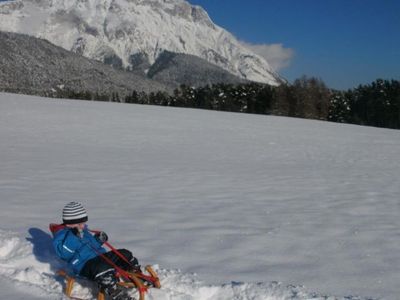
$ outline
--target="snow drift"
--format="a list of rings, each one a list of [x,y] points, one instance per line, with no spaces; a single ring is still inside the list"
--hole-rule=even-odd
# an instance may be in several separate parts
[[[0,230],[0,276],[9,280],[11,284],[16,284],[23,289],[29,291],[38,297],[57,299],[62,298],[63,283],[62,279],[56,276],[55,271],[66,266],[56,259],[55,254],[52,250],[51,237],[45,232],[37,228],[31,228],[29,237],[25,239],[12,232]],[[246,283],[234,282],[220,286],[214,285],[207,285],[198,280],[195,274],[184,274],[178,270],[167,270],[154,266],[155,270],[160,274],[162,290],[151,289],[146,298],[150,300],[155,299],[197,300],[218,299],[222,300],[241,299],[265,300],[304,299],[327,299],[324,297],[307,293],[303,287],[290,286],[286,287],[277,282],[265,283]],[[89,299],[95,299],[92,294],[96,292],[96,287],[91,283],[85,280],[81,280],[74,285],[73,296]],[[360,298],[349,297],[348,300]],[[331,297],[329,299],[339,299]]]

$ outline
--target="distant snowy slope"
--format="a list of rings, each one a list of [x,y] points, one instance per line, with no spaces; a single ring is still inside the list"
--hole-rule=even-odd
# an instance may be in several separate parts
[[[199,110],[85,101],[60,100],[0,93],[0,197],[2,205],[0,212],[0,299],[15,300],[23,299],[27,292],[35,299],[62,299],[61,283],[54,273],[61,265],[53,256],[47,224],[60,221],[62,208],[68,201],[81,201],[87,208],[91,228],[105,230],[114,246],[131,249],[143,265],[152,264],[158,269],[164,288],[150,292],[148,300],[240,300],[298,300],[375,299],[398,300],[400,275],[398,271],[400,214],[399,200],[400,188],[400,131],[288,118]],[[77,286],[77,295],[91,294],[89,290]],[[15,288],[23,291],[10,294]]]
[[[279,84],[281,80],[265,60],[241,45],[232,35],[212,22],[206,12],[200,6],[193,6],[183,0],[86,0],[82,1],[60,0],[16,0],[9,2],[0,2],[0,30],[29,34],[46,39],[55,44],[64,48],[94,59],[126,67],[134,67],[138,64],[153,64],[159,56],[165,50],[172,52],[188,54],[202,58],[244,79],[275,85]]]

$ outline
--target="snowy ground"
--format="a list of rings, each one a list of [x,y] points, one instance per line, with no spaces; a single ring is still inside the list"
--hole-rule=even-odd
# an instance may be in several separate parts
[[[61,282],[53,273],[62,265],[54,256],[47,227],[50,222],[59,222],[62,208],[68,201],[79,201],[85,205],[89,214],[89,224],[92,228],[106,230],[114,246],[130,248],[143,264],[154,264],[162,279],[163,289],[150,292],[149,300],[261,299],[345,299],[377,299],[399,300],[400,222],[400,131],[296,119],[185,109],[93,102],[48,99],[2,93],[0,98],[0,200],[4,208],[0,210],[0,299],[62,299]],[[81,296],[90,295],[90,291],[77,286],[76,292]]]

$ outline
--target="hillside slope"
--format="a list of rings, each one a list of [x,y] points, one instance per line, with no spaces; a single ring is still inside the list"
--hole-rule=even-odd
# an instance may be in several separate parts
[[[152,79],[165,84],[169,86],[178,87],[183,84],[187,86],[201,87],[207,85],[211,85],[219,83],[232,84],[246,83],[247,81],[231,74],[223,69],[204,60],[194,56],[183,54],[178,54],[166,51],[164,51],[158,58],[148,71],[147,76]]]
[[[55,259],[47,224],[61,221],[62,208],[68,201],[80,201],[88,211],[90,228],[105,230],[114,246],[131,249],[142,265],[157,265],[164,289],[150,293],[148,300],[233,300],[299,300],[374,299],[397,300],[400,293],[398,265],[400,258],[398,233],[400,228],[399,207],[400,182],[399,171],[400,131],[300,119],[154,106],[50,99],[28,96],[0,93],[0,198],[4,207],[0,211],[0,299],[17,300],[27,299],[23,292],[11,296],[9,291],[18,288],[30,293],[33,299],[61,299],[61,285],[54,272],[62,264]],[[77,289],[78,294],[84,296],[87,290]]]
[[[0,90],[13,91],[21,93],[43,95],[50,94],[54,91],[60,89],[78,91],[89,91],[95,93],[110,95],[117,92],[122,96],[130,93],[134,90],[147,92],[156,91],[170,91],[171,88],[158,82],[133,73],[115,69],[100,62],[89,59],[54,45],[48,41],[21,34],[0,32]]]

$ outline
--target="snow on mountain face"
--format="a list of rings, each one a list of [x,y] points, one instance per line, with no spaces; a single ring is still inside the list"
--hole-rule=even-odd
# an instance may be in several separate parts
[[[217,65],[242,78],[272,85],[278,85],[280,81],[279,77],[264,59],[244,47],[229,33],[211,21],[206,11],[198,6],[193,6],[184,0],[31,0],[16,0],[0,4],[0,30],[24,33],[47,39],[51,42],[66,49],[79,53],[87,57],[103,61],[115,60],[124,67],[132,67],[139,59],[145,57],[151,65],[165,49],[171,52],[195,55]]]

